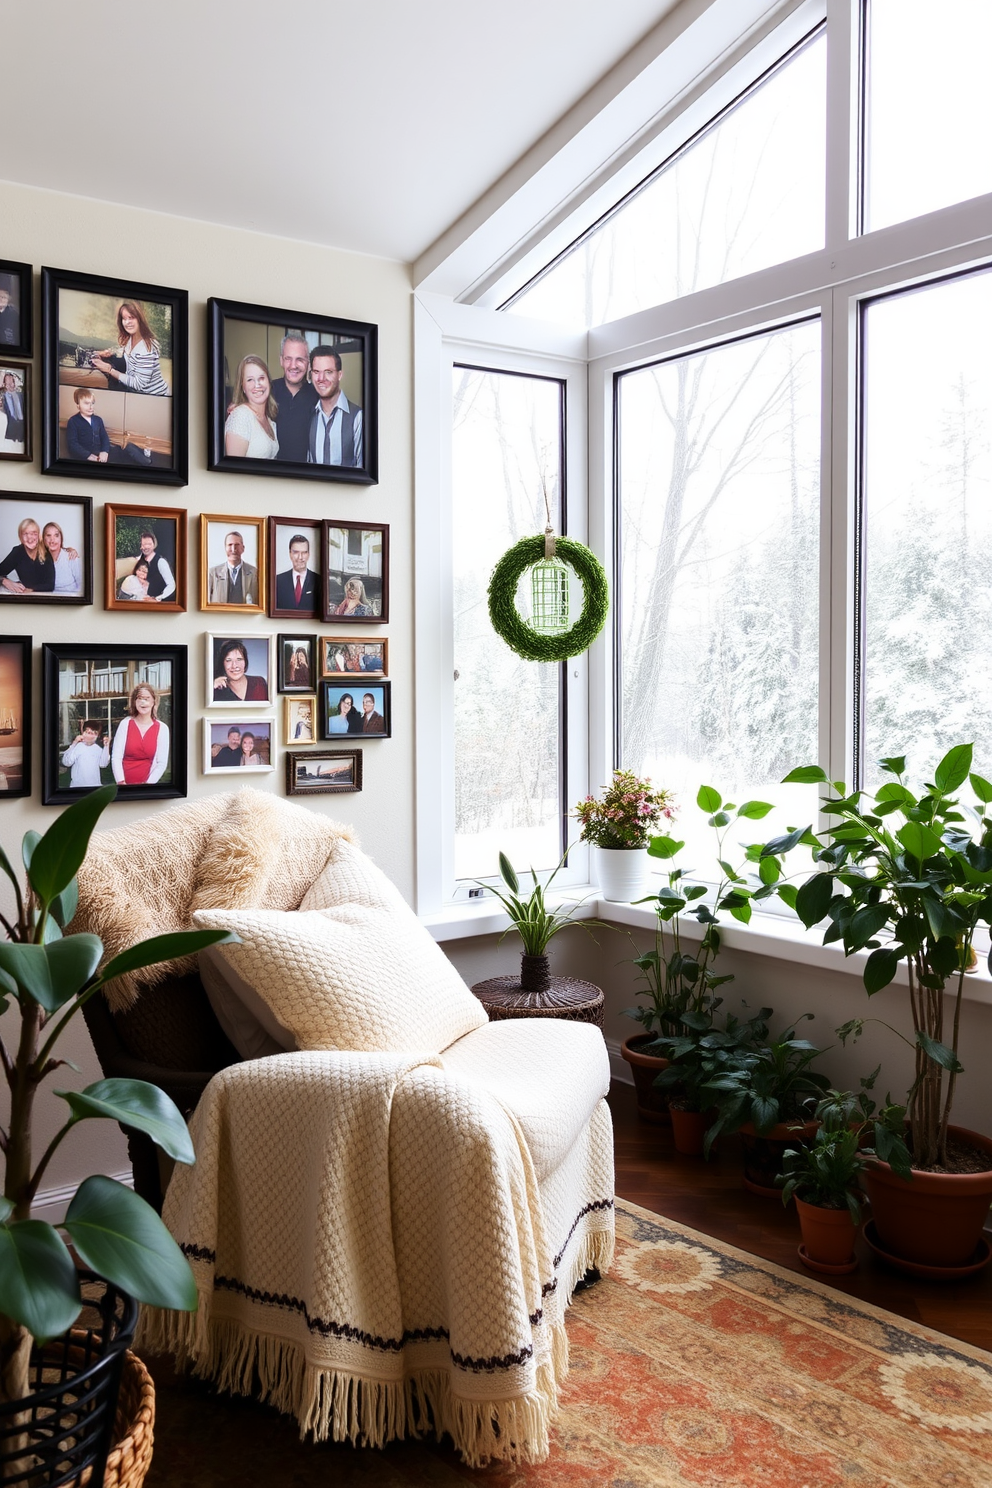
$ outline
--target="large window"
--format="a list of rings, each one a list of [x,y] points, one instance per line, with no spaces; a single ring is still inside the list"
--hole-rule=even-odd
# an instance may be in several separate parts
[[[818,685],[819,323],[809,322],[619,376],[619,591],[621,599],[621,757],[626,767],[649,774],[690,801],[704,779],[739,801],[768,791],[796,761],[816,758]]]
[[[455,708],[455,877],[460,880],[495,875],[501,850],[520,868],[552,869],[561,855],[562,801],[560,754],[559,666],[522,661],[493,632],[488,616],[487,585],[496,560],[520,537],[544,530],[549,512],[555,529],[561,531],[564,388],[555,380],[456,365],[453,390],[453,537]],[[526,618],[530,596],[521,580],[517,606]]]
[[[927,778],[949,746],[976,740],[978,768],[992,766],[992,669],[989,662],[989,638],[992,634],[992,594],[988,558],[992,532],[992,273],[986,271],[869,303],[865,310],[864,468],[865,551],[864,763],[870,785],[881,784],[873,762],[911,749],[910,767],[916,778]]]
[[[592,327],[822,247],[824,230],[824,130],[825,38],[821,33],[792,54],[630,196],[506,307],[513,312]]]

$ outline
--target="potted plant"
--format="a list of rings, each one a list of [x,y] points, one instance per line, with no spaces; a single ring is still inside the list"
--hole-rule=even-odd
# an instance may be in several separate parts
[[[816,1125],[803,1114],[810,1098],[822,1094],[830,1085],[827,1076],[809,1067],[823,1052],[807,1040],[797,1038],[794,1024],[769,1042],[767,1023],[757,1030],[755,1045],[742,1048],[726,1070],[709,1083],[718,1115],[713,1130],[713,1140],[723,1131],[740,1131],[744,1152],[744,1187],[764,1197],[777,1197],[775,1182],[787,1145],[814,1134]],[[807,1012],[799,1021],[814,1017]]]
[[[512,923],[500,939],[514,930],[520,935],[523,949],[521,957],[520,988],[525,993],[540,995],[547,993],[551,982],[549,958],[547,948],[552,938],[563,929],[574,923],[588,930],[593,922],[576,921],[574,916],[582,901],[548,908],[546,895],[565,860],[567,852],[542,886],[533,867],[530,871],[532,882],[531,892],[526,899],[522,897],[518,877],[508,858],[500,851],[499,856],[500,875],[508,893],[482,883],[502,904]]]
[[[66,1339],[82,1309],[79,1274],[60,1232],[65,1233],[84,1267],[138,1300],[164,1307],[196,1310],[197,1297],[191,1269],[157,1214],[130,1189],[103,1175],[88,1176],[78,1187],[60,1227],[32,1217],[32,1207],[54,1152],[81,1120],[107,1118],[147,1133],[172,1159],[192,1163],[192,1147],[182,1114],[157,1087],[131,1079],[102,1079],[79,1091],[54,1090],[68,1108],[66,1121],[39,1158],[32,1151],[32,1117],[39,1086],[65,1062],[54,1054],[61,1033],[86,1002],[117,976],[198,951],[230,936],[214,931],[162,935],[129,948],[99,968],[104,946],[95,935],[66,933],[77,905],[76,877],[98,817],[117,792],[113,784],[87,794],[62,813],[43,836],[29,831],[21,847],[28,882],[25,889],[1,848],[0,868],[12,882],[15,912],[10,920],[0,917],[7,937],[0,945],[0,1012],[16,1002],[21,1024],[16,1050],[0,1042],[0,1057],[10,1093],[9,1119],[1,1141],[6,1165],[0,1211],[0,1474],[11,1480],[48,1484],[57,1460],[64,1469],[68,1451],[42,1410],[37,1423],[34,1411],[48,1342],[56,1338],[64,1376],[75,1353],[83,1355],[86,1375],[104,1373],[114,1395],[128,1330],[105,1326],[106,1356],[95,1363]],[[80,1419],[73,1428],[82,1455],[67,1457],[79,1474],[87,1465],[100,1483],[115,1406],[113,1397],[106,1409],[106,1432],[87,1443],[86,1408],[76,1408]],[[71,1393],[80,1382],[62,1378],[58,1386]]]
[[[847,955],[869,951],[862,979],[870,997],[892,984],[902,963],[907,967],[915,1074],[907,1098],[908,1136],[912,1157],[911,1180],[880,1159],[871,1162],[865,1176],[880,1248],[894,1260],[941,1275],[972,1268],[988,1255],[981,1234],[992,1196],[992,1139],[950,1124],[956,1081],[964,1069],[958,1054],[964,979],[976,930],[992,921],[992,783],[971,771],[973,745],[951,748],[919,795],[905,784],[905,756],[880,761],[888,779],[872,797],[831,781],[819,765],[792,770],[785,781],[828,785],[822,808],[833,820],[821,833],[801,828],[765,845],[760,856],[779,860],[802,841],[811,847],[818,869],[800,886],[776,885],[807,927],[829,920],[823,943],[839,941]],[[969,780],[977,804],[960,804],[956,793]],[[838,1032],[857,1037],[865,1021],[858,1019]]]
[[[717,1027],[714,1016],[722,1003],[712,998],[704,1009],[683,1013],[678,1034],[660,1036],[651,1047],[665,1054],[668,1063],[655,1082],[668,1096],[675,1148],[686,1155],[708,1157],[718,1134],[715,1098],[721,1077],[737,1065],[746,1052],[753,1050],[767,1028],[766,1020],[772,1009],[763,1009],[745,1021],[732,1014],[727,1015],[723,1028]]]
[[[745,922],[750,918],[752,898],[765,897],[773,891],[765,884],[751,885],[742,864],[736,869],[727,860],[726,838],[733,823],[763,818],[772,808],[768,803],[752,801],[736,807],[712,787],[701,786],[695,804],[708,815],[708,824],[716,834],[717,885],[711,897],[706,884],[690,882],[687,869],[670,867],[665,884],[653,895],[636,902],[652,904],[656,917],[654,949],[633,959],[644,985],[636,994],[646,999],[642,1006],[625,1010],[625,1015],[639,1023],[644,1031],[623,1041],[621,1053],[633,1071],[639,1112],[647,1121],[665,1121],[669,1102],[655,1081],[668,1062],[648,1049],[658,1034],[678,1035],[685,1012],[702,1013],[710,1006],[714,989],[732,980],[732,975],[717,975],[713,966],[722,944],[718,918],[722,910]],[[685,843],[665,834],[650,837],[648,856],[670,863],[682,850]],[[703,926],[699,943],[683,941],[683,911]],[[748,848],[745,863],[753,851]]]
[[[615,770],[610,784],[599,799],[589,795],[576,806],[574,813],[580,824],[580,839],[593,847],[594,870],[603,897],[609,901],[629,903],[643,891],[647,869],[646,854],[650,832],[664,818],[673,819],[674,809],[671,792],[653,787],[649,778],[640,779],[632,771]]]
[[[817,1123],[812,1136],[784,1151],[778,1179],[784,1205],[795,1198],[803,1240],[798,1255],[807,1268],[829,1274],[847,1274],[857,1267],[853,1244],[861,1221],[864,1196],[861,1185],[871,1157],[884,1153],[893,1169],[908,1178],[910,1171],[910,1158],[901,1134],[905,1108],[888,1104],[878,1114],[869,1093],[879,1070],[862,1082],[860,1094],[828,1090],[813,1111]]]

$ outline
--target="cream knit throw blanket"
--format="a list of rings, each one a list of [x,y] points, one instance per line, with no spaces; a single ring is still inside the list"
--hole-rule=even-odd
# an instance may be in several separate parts
[[[612,1252],[612,1197],[609,1117],[604,1103],[550,1180],[546,1208],[519,1125],[495,1100],[443,1069],[439,1055],[300,1052],[232,1066],[214,1077],[191,1120],[196,1166],[176,1168],[163,1216],[191,1261],[200,1295],[197,1314],[144,1310],[141,1346],[177,1357],[233,1392],[253,1394],[256,1371],[265,1399],[299,1419],[301,1433],[374,1446],[432,1428],[449,1434],[468,1465],[481,1466],[491,1459],[540,1462],[548,1452],[548,1429],[568,1362],[563,1310],[575,1282],[590,1265],[608,1266]],[[595,1138],[603,1155],[598,1171],[590,1156]],[[545,1234],[546,1213],[554,1213],[555,1235]]]

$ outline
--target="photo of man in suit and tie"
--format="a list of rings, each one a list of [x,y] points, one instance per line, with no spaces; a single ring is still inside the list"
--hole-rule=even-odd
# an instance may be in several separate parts
[[[289,537],[288,546],[289,568],[276,568],[274,613],[315,617],[317,611],[319,588],[319,574],[310,567],[311,537],[305,533],[296,530]],[[276,565],[284,561],[285,534],[277,529],[277,537],[275,559]]]

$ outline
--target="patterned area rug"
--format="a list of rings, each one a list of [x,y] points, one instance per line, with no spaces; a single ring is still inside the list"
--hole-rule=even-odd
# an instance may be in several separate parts
[[[493,1488],[539,1483],[544,1488],[596,1484],[619,1488],[846,1488],[988,1488],[992,1480],[992,1357],[626,1203],[617,1202],[618,1255],[612,1275],[575,1302],[569,1329],[573,1366],[552,1458],[542,1467],[486,1475]]]
[[[247,1401],[218,1397],[200,1384],[172,1384],[152,1365],[160,1388],[155,1453],[147,1488],[213,1488],[217,1485],[373,1485],[377,1488],[454,1488],[472,1482],[495,1488],[988,1488],[992,1481],[992,1355],[908,1322],[625,1202],[617,1202],[618,1251],[613,1274],[577,1298],[568,1315],[572,1365],[550,1460],[537,1467],[467,1470],[450,1450],[428,1442],[401,1442],[380,1453],[299,1442],[294,1422]]]

